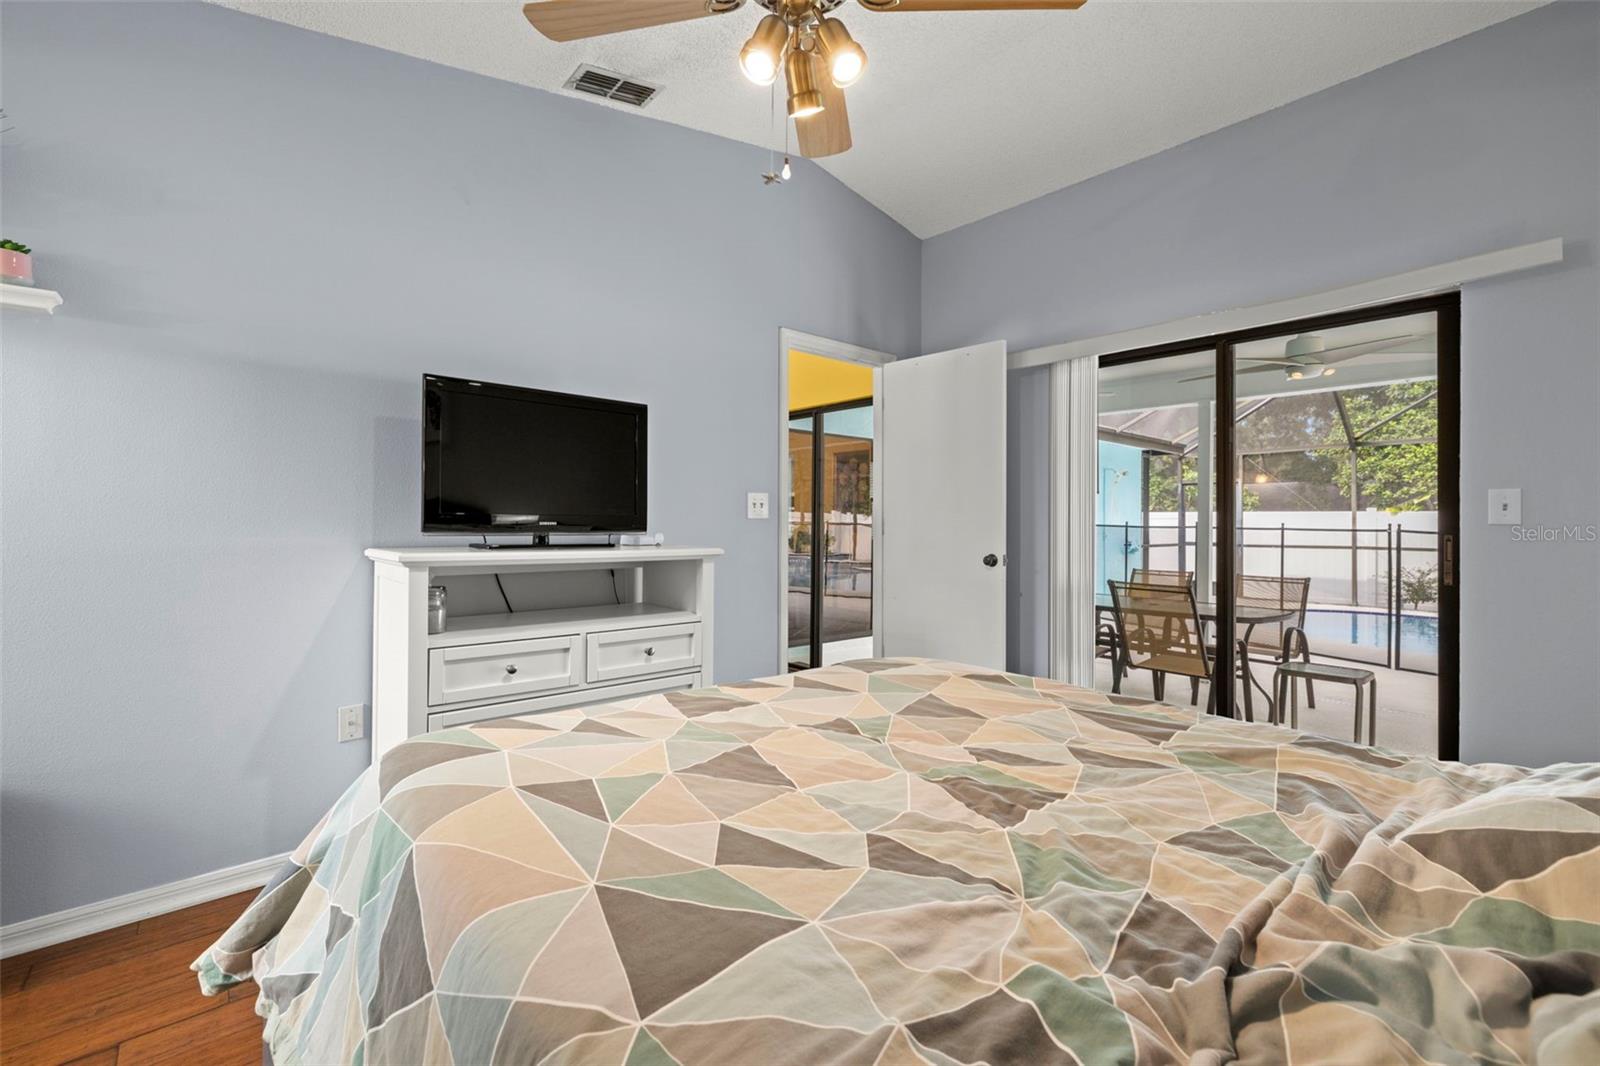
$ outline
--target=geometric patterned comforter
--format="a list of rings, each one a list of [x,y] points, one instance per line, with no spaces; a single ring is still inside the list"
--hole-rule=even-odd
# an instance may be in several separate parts
[[[354,783],[245,914],[194,965],[208,994],[253,977],[276,1063],[764,1063],[1463,1062],[1600,1062],[1600,766],[1571,764],[1539,770],[1446,764],[947,662],[873,659],[760,681],[477,724],[404,742]]]

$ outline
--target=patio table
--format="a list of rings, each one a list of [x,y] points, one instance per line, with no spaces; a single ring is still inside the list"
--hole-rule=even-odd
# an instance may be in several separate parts
[[[1246,683],[1243,688],[1244,708],[1247,720],[1253,720],[1252,686],[1259,688],[1267,703],[1269,721],[1273,718],[1274,704],[1270,694],[1263,685],[1254,678],[1248,648],[1249,639],[1255,625],[1286,620],[1296,616],[1298,607],[1279,607],[1251,604],[1241,604],[1234,607],[1235,624],[1246,627],[1238,652],[1240,668]],[[1115,614],[1111,596],[1107,593],[1095,596],[1096,628],[1101,624],[1103,614],[1115,625]],[[1197,615],[1202,622],[1217,623],[1220,611],[1219,605],[1214,601],[1196,600],[1195,605]],[[1148,614],[1163,613],[1141,605],[1140,612]]]

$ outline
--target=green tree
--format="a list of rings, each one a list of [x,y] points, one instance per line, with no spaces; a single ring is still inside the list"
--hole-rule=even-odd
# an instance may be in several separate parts
[[[1172,455],[1150,454],[1148,462],[1148,488],[1149,510],[1154,511],[1178,511],[1178,464]],[[1181,475],[1185,483],[1193,483],[1196,479],[1196,459],[1192,456],[1185,456],[1181,461]]]
[[[1149,481],[1149,510],[1153,512],[1174,512],[1178,511],[1177,476],[1176,464],[1171,456],[1151,455]],[[1184,482],[1187,486],[1186,508],[1192,512],[1197,507],[1197,464],[1194,456],[1185,456],[1182,461],[1182,474]],[[1260,506],[1260,496],[1246,485],[1242,499],[1243,509],[1248,512],[1258,510]]]
[[[1338,394],[1353,432],[1362,441],[1355,453],[1357,505],[1394,512],[1435,510],[1438,506],[1437,382],[1428,380],[1346,390]],[[1252,470],[1263,470],[1276,485],[1300,485],[1300,507],[1315,510],[1351,505],[1349,438],[1328,392],[1275,398],[1263,406],[1242,400],[1238,439]],[[1152,453],[1149,458],[1149,505],[1151,511],[1177,511],[1180,466],[1174,457]],[[1181,461],[1181,480],[1192,485],[1197,479],[1196,457],[1188,454]],[[1244,511],[1258,510],[1262,499],[1246,480],[1242,500]],[[1185,504],[1192,511],[1196,502],[1192,487]],[[1305,451],[1281,451],[1303,446]]]
[[[1150,460],[1150,511],[1178,511],[1178,464],[1174,463],[1172,455],[1151,455]],[[1193,512],[1197,506],[1197,486],[1200,481],[1200,468],[1192,455],[1185,455],[1182,467],[1184,481],[1189,489],[1183,505]],[[1244,511],[1261,511],[1261,494],[1246,484],[1243,499]]]
[[[1438,509],[1438,416],[1435,380],[1426,380],[1353,390],[1342,395],[1352,427],[1366,445],[1357,449],[1356,472],[1361,505],[1376,507],[1390,512]],[[1348,499],[1348,484],[1344,490]]]
[[[1432,565],[1413,568],[1403,569],[1401,576],[1401,591],[1403,601],[1410,604],[1413,609],[1420,609],[1423,605],[1437,602],[1438,576],[1437,569]]]

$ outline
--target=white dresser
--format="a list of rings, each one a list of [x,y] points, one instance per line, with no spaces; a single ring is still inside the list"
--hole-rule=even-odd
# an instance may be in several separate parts
[[[373,760],[408,737],[496,717],[537,712],[712,683],[713,613],[713,560],[723,552],[713,548],[623,547],[527,549],[412,548],[370,549],[364,554],[374,563]],[[429,586],[445,587],[447,623],[443,633],[428,633]]]

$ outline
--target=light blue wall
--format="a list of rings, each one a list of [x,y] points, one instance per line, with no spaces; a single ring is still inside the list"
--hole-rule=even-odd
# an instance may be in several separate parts
[[[1461,750],[1465,759],[1533,763],[1600,756],[1600,543],[1516,543],[1509,528],[1485,526],[1487,488],[1522,486],[1525,523],[1553,526],[1600,523],[1600,272],[1600,4],[1558,2],[1302,100],[923,243],[923,342],[932,351],[1002,336],[1012,351],[1301,294],[1551,236],[1567,239],[1567,262],[1558,268],[1471,286],[1463,293],[1463,465]],[[1028,408],[1035,418],[1013,417],[1011,453],[1031,462],[1010,498],[1027,501],[1045,495],[1045,412]],[[1023,646],[1046,624],[1040,596],[1019,619]],[[1038,573],[1043,560],[1014,561],[1012,577]],[[1037,525],[1043,516],[1012,509],[1012,524]],[[1013,543],[1042,544],[1040,532],[1013,531]]]
[[[1100,441],[1098,445],[1096,519],[1097,526],[1095,592],[1105,593],[1107,579],[1126,580],[1132,569],[1142,565],[1143,514],[1142,505],[1142,450],[1127,445]],[[1123,525],[1132,526],[1131,534]]]
[[[8,923],[290,849],[368,760],[365,743],[335,744],[335,707],[370,699],[370,569],[359,553],[372,544],[418,544],[418,377],[429,370],[642,401],[651,405],[651,524],[673,542],[719,544],[717,663],[721,678],[757,677],[775,669],[778,613],[773,525],[743,518],[746,490],[777,492],[778,328],[788,326],[897,353],[919,350],[919,242],[821,170],[801,162],[790,185],[763,188],[766,154],[753,147],[203,5],[6,3],[1,8],[5,235],[34,245],[39,279],[68,300],[55,318],[6,312],[0,386],[3,570],[3,921]]]

